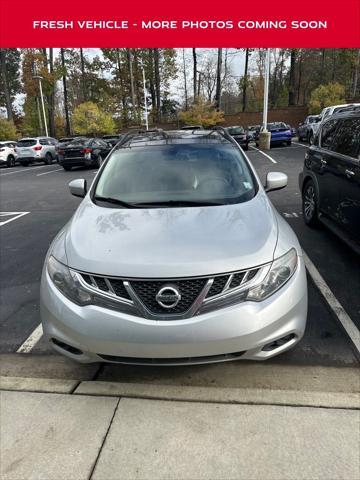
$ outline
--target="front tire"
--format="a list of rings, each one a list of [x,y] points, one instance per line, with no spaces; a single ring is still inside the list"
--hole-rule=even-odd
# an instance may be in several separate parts
[[[7,159],[7,167],[10,168],[15,166],[15,157],[13,155],[9,155]]]
[[[303,216],[305,223],[309,226],[314,228],[319,226],[318,211],[318,207],[319,203],[318,196],[314,182],[310,178],[306,183],[303,189],[302,198],[302,206]]]
[[[292,142],[291,140],[289,141],[288,141],[285,143],[289,146],[291,146]]]
[[[63,165],[63,169],[66,171],[71,171],[72,170],[72,166],[67,165]]]

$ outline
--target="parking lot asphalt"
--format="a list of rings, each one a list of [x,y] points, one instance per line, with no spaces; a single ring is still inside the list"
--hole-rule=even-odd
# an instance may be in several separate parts
[[[0,285],[1,307],[1,330],[0,353],[15,353],[40,324],[39,310],[39,284],[44,257],[51,241],[59,230],[70,219],[80,200],[70,195],[67,184],[74,178],[84,178],[90,183],[96,174],[95,170],[77,169],[66,173],[57,163],[49,166],[38,165],[30,167],[0,168],[0,201],[1,205],[0,228],[1,281]],[[301,212],[301,197],[298,185],[298,176],[302,168],[306,145],[294,143],[289,147],[276,147],[265,155],[251,146],[247,155],[264,183],[268,171],[282,171],[288,175],[289,181],[286,189],[268,194],[274,205],[285,218],[297,234],[304,250],[331,290],[353,323],[360,329],[360,259],[327,229],[312,230],[304,224]],[[309,278],[309,303],[308,324],[305,336],[296,348],[276,358],[273,362],[288,364],[345,366],[358,365],[359,358],[348,335],[331,307],[331,302],[325,300],[311,278]],[[52,353],[42,338],[29,349],[29,354]]]

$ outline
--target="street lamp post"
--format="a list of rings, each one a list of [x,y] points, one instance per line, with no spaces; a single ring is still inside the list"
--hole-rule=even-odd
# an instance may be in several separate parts
[[[45,132],[46,136],[48,136],[48,132],[46,116],[45,111],[44,101],[42,87],[42,80],[44,78],[38,75],[37,75],[32,78],[39,80],[39,86],[41,99],[43,116],[44,124],[45,128]]]
[[[263,128],[259,135],[259,143],[260,149],[265,150],[270,150],[271,133],[267,131],[268,107],[269,82],[270,70],[270,51],[269,47],[266,51],[265,68],[264,94],[263,109]]]

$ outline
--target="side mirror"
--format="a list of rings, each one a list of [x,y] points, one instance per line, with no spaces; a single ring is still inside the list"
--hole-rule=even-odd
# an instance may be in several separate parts
[[[85,196],[87,192],[87,183],[85,179],[74,179],[76,180],[72,180],[69,184],[69,189],[71,194],[77,197],[85,197]]]
[[[268,192],[278,190],[283,188],[287,186],[288,179],[287,175],[281,172],[269,172],[267,175],[266,180],[265,191]]]

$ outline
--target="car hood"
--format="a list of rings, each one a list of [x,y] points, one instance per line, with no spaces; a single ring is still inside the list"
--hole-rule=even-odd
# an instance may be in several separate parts
[[[181,277],[214,274],[253,267],[272,260],[277,241],[278,229],[275,212],[265,193],[261,190],[252,200],[241,204],[209,207],[166,208],[140,209],[118,209],[98,207],[86,196],[66,228],[65,248],[68,264],[72,268],[87,272],[113,276],[154,278]]]

